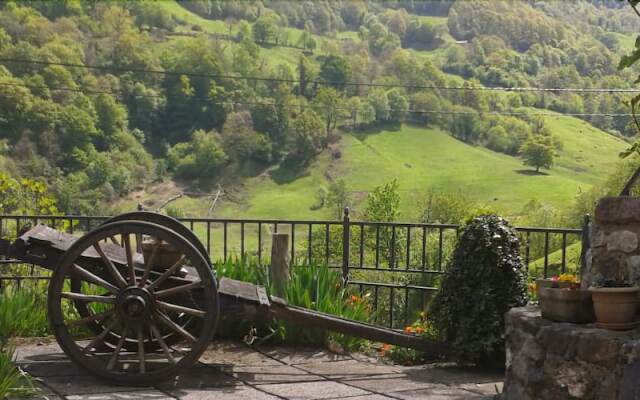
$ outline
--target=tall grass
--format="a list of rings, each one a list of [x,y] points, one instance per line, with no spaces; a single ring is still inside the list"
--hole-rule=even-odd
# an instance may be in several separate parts
[[[7,286],[0,294],[0,337],[23,336],[45,336],[49,331],[46,312],[46,286],[38,284],[19,288],[15,286]]]
[[[4,339],[0,338],[0,399],[12,398],[30,396],[34,394],[38,391],[28,375],[22,373],[13,364],[14,353],[15,349],[7,344]]]

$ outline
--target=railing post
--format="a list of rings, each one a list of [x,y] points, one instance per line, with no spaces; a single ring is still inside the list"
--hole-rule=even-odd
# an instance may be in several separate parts
[[[344,207],[343,224],[343,235],[342,256],[342,260],[343,286],[347,286],[346,285],[349,279],[349,264],[350,242],[350,226],[349,207]]]
[[[270,276],[273,286],[275,295],[282,298],[285,298],[286,292],[290,277],[289,270],[289,250],[288,246],[289,238],[289,234],[279,233],[273,233],[272,236],[271,261]]]
[[[584,217],[583,222],[581,240],[580,270],[580,277],[584,276],[585,269],[587,264],[587,252],[590,246],[590,231],[589,227],[590,223],[590,215],[586,214]]]

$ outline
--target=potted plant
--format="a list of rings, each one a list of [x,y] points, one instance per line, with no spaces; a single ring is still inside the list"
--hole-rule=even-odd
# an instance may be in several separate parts
[[[587,290],[581,290],[576,276],[571,274],[562,274],[562,275],[551,278],[551,285],[546,285],[538,288],[538,298],[542,317],[551,320],[561,322],[584,323],[593,322],[595,318],[591,296],[591,292]]]
[[[637,313],[638,295],[640,288],[622,279],[615,280],[603,280],[596,285],[590,288],[592,295],[596,320],[596,325],[601,328],[612,330],[628,330],[638,325]]]

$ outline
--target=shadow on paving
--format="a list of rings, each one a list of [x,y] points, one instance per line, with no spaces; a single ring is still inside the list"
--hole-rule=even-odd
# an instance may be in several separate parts
[[[500,373],[473,368],[464,368],[449,364],[438,364],[409,367],[384,364],[375,359],[360,355],[340,355],[313,348],[262,346],[255,348],[232,342],[217,342],[211,344],[202,356],[200,362],[177,377],[152,387],[135,387],[114,385],[94,377],[70,361],[55,344],[19,347],[16,354],[18,364],[41,384],[43,393],[33,398],[56,400],[166,399],[267,400],[311,400],[347,398],[351,400],[414,399],[442,399],[446,400],[479,399],[491,399],[496,392],[496,385],[501,386],[502,377]]]

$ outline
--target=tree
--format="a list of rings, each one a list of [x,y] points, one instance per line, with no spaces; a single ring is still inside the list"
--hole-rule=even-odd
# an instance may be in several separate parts
[[[293,123],[293,130],[295,135],[294,148],[289,155],[288,160],[304,165],[326,145],[326,131],[322,120],[314,111],[307,109],[296,118]]]
[[[263,43],[274,43],[276,39],[277,33],[277,26],[274,15],[268,14],[260,17],[253,25],[252,30],[253,37],[256,42]]]
[[[364,221],[383,222],[392,222],[396,221],[400,213],[400,198],[398,181],[394,180],[378,187],[368,194],[363,215]],[[378,232],[368,232],[366,242],[368,248],[375,249],[378,243],[380,253],[386,260],[390,268],[396,267],[399,256],[402,252],[402,247],[404,232],[400,232],[388,226],[382,226]]]
[[[330,184],[328,192],[326,196],[325,203],[326,207],[329,209],[331,216],[336,218],[338,220],[342,218],[344,208],[351,204],[351,198],[346,186],[346,182],[342,179],[338,179]]]
[[[228,158],[224,151],[216,134],[212,132],[205,132],[202,130],[197,130],[193,133],[191,142],[186,142],[178,143],[169,150],[168,155],[170,165],[178,175],[187,178],[202,178],[209,179],[217,177],[222,168],[226,165]]]
[[[391,89],[387,94],[388,102],[390,110],[389,115],[389,120],[395,123],[401,123],[405,116],[406,116],[409,105],[409,102],[406,96],[402,95],[398,89]]]
[[[324,87],[319,89],[314,100],[314,104],[317,105],[317,112],[324,117],[325,123],[325,129],[328,134],[336,128],[338,113],[338,108],[340,104],[340,96],[337,91],[329,87]]]
[[[349,64],[344,57],[334,55],[328,55],[325,59],[320,69],[319,77],[322,82],[331,82],[331,86],[340,91],[344,90],[346,82],[350,81],[352,72]]]
[[[126,130],[127,126],[127,109],[117,102],[110,94],[102,93],[95,97],[94,103],[98,118],[97,126],[107,138],[112,136],[117,132]]]
[[[539,135],[535,135],[529,137],[523,144],[519,151],[524,160],[524,164],[530,166],[535,167],[537,173],[541,168],[550,169],[553,164],[555,155],[555,150],[553,145],[548,138]]]

